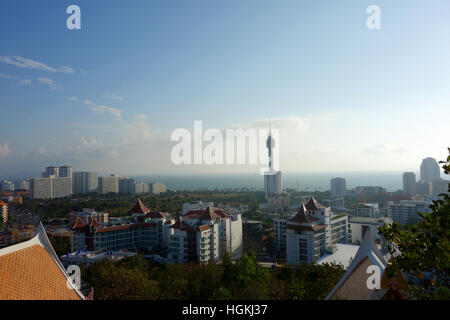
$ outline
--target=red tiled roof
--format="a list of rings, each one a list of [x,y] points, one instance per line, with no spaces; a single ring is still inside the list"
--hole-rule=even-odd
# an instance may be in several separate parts
[[[209,225],[203,225],[196,227],[191,226],[188,224],[182,221],[182,219],[177,219],[177,221],[171,226],[169,228],[179,229],[180,230],[187,231],[191,231],[195,232],[198,231],[202,231],[210,229],[212,227]]]
[[[156,212],[150,212],[146,213],[145,217],[148,218],[156,218],[156,219],[160,218],[164,218],[170,215],[168,214],[163,212],[159,212],[160,211]]]
[[[83,222],[79,216],[77,216],[77,218],[74,224],[71,228],[71,229],[75,229],[82,228],[86,226]]]
[[[89,226],[91,227],[95,227],[100,225],[100,223],[98,223],[98,221],[94,218],[92,218],[90,223]]]
[[[99,228],[98,227],[95,231],[95,233],[109,232],[112,231],[127,229],[132,228],[149,226],[147,227],[155,227],[158,225],[154,223],[132,223],[134,224],[130,224],[115,226]]]
[[[128,212],[128,214],[139,213],[145,214],[149,212],[151,210],[144,205],[140,199],[138,199],[136,203]]]

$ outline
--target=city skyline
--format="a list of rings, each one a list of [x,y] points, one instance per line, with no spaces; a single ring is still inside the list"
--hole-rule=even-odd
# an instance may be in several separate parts
[[[448,121],[439,115],[448,110],[450,64],[446,58],[450,53],[450,43],[442,41],[450,30],[450,23],[444,9],[450,5],[437,0],[414,5],[406,1],[378,1],[382,17],[381,30],[368,30],[366,25],[368,1],[344,6],[330,1],[314,4],[288,0],[282,5],[268,1],[226,2],[191,1],[187,3],[139,2],[131,6],[103,1],[79,1],[82,17],[82,29],[69,31],[65,26],[67,1],[17,3],[5,1],[0,4],[0,33],[4,42],[0,51],[0,88],[2,97],[1,110],[5,121],[0,130],[0,176],[34,173],[51,164],[71,164],[76,171],[88,170],[124,174],[192,174],[257,172],[259,166],[245,165],[173,165],[170,161],[170,152],[175,143],[170,141],[170,133],[179,127],[192,131],[194,120],[202,120],[206,129],[246,128],[267,129],[271,117],[272,128],[280,130],[280,169],[284,172],[417,171],[421,160],[427,157],[444,160],[447,154]]]

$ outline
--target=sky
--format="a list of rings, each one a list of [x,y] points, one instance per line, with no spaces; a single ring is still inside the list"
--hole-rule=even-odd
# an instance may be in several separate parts
[[[2,0],[0,4],[0,176],[41,172],[48,165],[72,165],[75,170],[97,170],[101,172],[133,174],[259,172],[260,165],[174,165],[170,154],[176,142],[169,140],[173,131],[181,127],[193,132],[194,121],[203,121],[203,128],[268,128],[270,117],[272,128],[279,130],[280,169],[287,172],[417,171],[423,158],[445,159],[450,142],[449,112],[450,108],[450,2],[446,0],[409,1],[405,0],[336,1],[264,0],[140,0],[128,1]],[[77,4],[81,10],[81,31],[66,28],[67,6]],[[368,30],[366,8],[371,5],[380,6],[381,29]]]

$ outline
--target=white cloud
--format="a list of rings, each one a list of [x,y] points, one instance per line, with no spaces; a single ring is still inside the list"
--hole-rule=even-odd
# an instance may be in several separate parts
[[[0,78],[10,79],[14,79],[18,78],[18,77],[2,73],[0,73]]]
[[[94,111],[98,113],[109,113],[115,116],[116,118],[121,119],[122,110],[115,108],[101,105],[97,105],[91,108]]]
[[[136,120],[146,120],[147,118],[148,117],[144,114],[138,114],[135,116]]]
[[[48,85],[49,88],[54,89],[58,89],[62,87],[62,84],[54,81],[53,79],[45,77],[41,77],[36,80],[43,84]]]
[[[106,90],[103,95],[103,98],[106,98],[119,101],[123,101],[124,100],[123,97],[120,96],[115,94],[108,90]]]
[[[11,150],[9,146],[11,144],[8,142],[4,142],[6,143],[0,144],[0,157],[3,158],[9,156],[11,154]]]
[[[95,106],[97,105],[93,102],[89,100],[83,100],[82,102],[87,105],[90,105]]]
[[[35,69],[52,72],[59,72],[69,74],[75,73],[74,69],[70,67],[66,66],[59,67],[55,68],[56,67],[51,67],[41,62],[37,61],[31,59],[18,56],[8,57],[0,56],[0,61],[8,64],[17,66],[23,68],[31,69]]]
[[[19,84],[19,85],[26,86],[31,85],[32,81],[33,80],[28,79],[24,79],[20,81]]]
[[[76,96],[72,96],[68,98],[68,100],[77,102],[80,101],[78,97]]]

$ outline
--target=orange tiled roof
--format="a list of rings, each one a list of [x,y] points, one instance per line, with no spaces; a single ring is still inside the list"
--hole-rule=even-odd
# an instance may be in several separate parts
[[[81,292],[69,287],[67,283],[68,276],[64,268],[57,258],[42,226],[42,224],[37,234],[31,240],[8,247],[0,249],[0,300],[76,300],[85,299]]]

